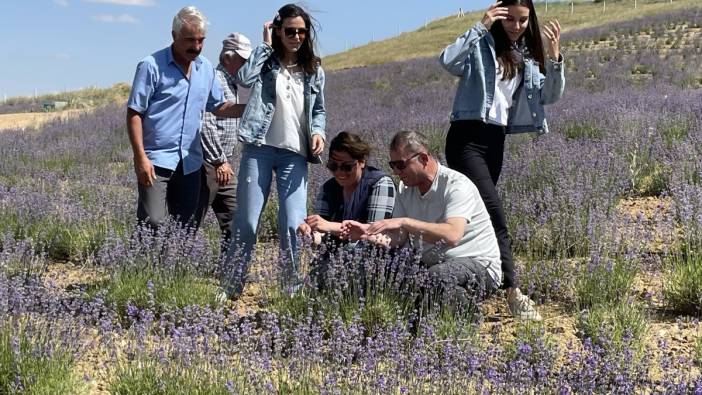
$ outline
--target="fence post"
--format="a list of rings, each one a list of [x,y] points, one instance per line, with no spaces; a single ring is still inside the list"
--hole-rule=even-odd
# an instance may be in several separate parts
[[[571,1],[571,15],[575,14],[574,13],[574,1]]]
[[[604,0],[603,3],[603,7],[602,14],[605,14],[606,12],[606,0]]]

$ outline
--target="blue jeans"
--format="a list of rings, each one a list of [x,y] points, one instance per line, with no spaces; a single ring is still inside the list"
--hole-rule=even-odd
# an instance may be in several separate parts
[[[297,246],[296,229],[303,222],[307,214],[307,162],[305,157],[288,150],[265,145],[246,144],[243,149],[238,175],[237,196],[237,208],[232,227],[232,240],[225,259],[222,286],[229,295],[238,296],[243,290],[252,252],[256,242],[256,235],[262,211],[268,200],[273,172],[275,172],[277,192],[279,199],[278,222],[278,233],[280,244],[281,281],[285,284],[294,284],[298,283]]]

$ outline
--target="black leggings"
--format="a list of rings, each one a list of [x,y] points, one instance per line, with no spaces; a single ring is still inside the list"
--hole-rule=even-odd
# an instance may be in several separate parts
[[[507,228],[506,219],[501,200],[497,192],[496,186],[502,169],[505,137],[504,127],[484,123],[478,120],[452,122],[447,135],[445,153],[448,166],[453,169],[467,176],[476,186],[487,209],[497,238],[500,251],[503,280],[502,288],[516,287],[514,265],[512,254],[511,240]]]

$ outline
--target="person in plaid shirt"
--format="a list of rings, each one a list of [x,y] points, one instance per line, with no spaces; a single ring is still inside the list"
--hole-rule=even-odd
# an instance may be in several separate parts
[[[338,246],[354,248],[355,244],[340,239],[342,220],[355,220],[364,223],[371,223],[392,217],[395,204],[396,189],[393,181],[387,173],[367,164],[371,146],[356,134],[342,131],[331,142],[327,166],[333,177],[323,184],[316,200],[315,208],[316,214],[308,216],[297,230],[304,235],[313,236],[316,244],[320,244],[323,236]],[[323,284],[327,258],[323,257],[315,263],[313,270],[319,284]]]
[[[210,206],[215,214],[222,232],[222,251],[226,251],[231,237],[231,224],[236,206],[236,190],[233,167],[234,153],[237,141],[238,118],[223,118],[206,111],[201,126],[201,139],[204,156],[204,163],[198,211],[195,216],[199,227]],[[240,33],[232,33],[224,39],[218,65],[215,70],[217,80],[221,85],[226,100],[238,103],[242,103],[241,93],[234,76],[251,54],[251,44],[249,39]]]

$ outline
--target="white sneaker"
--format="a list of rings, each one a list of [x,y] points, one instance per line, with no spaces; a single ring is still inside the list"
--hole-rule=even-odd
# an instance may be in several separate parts
[[[526,295],[520,293],[522,292],[517,291],[515,296],[511,300],[508,296],[507,302],[511,315],[516,318],[522,320],[537,321],[537,322],[542,320],[541,316],[535,308],[535,303]]]

